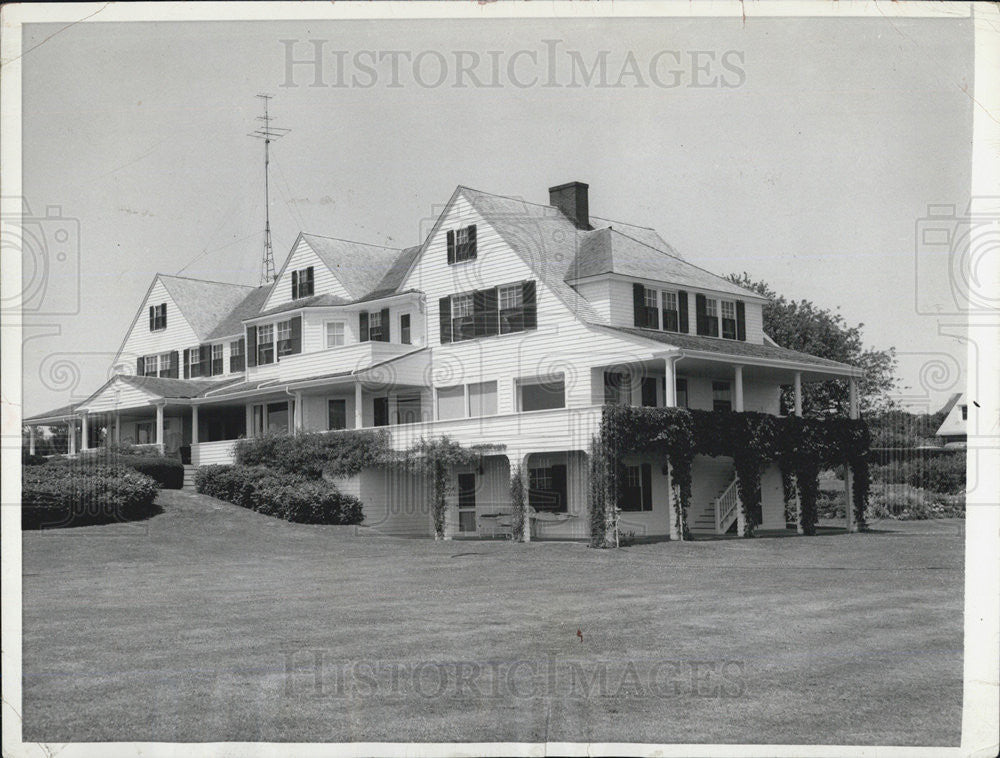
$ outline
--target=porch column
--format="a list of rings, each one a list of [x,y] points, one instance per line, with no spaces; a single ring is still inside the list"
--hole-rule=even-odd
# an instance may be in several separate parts
[[[357,382],[355,386],[355,428],[359,429],[363,427],[363,419],[362,386],[360,382]]]
[[[69,455],[75,455],[76,451],[76,423],[74,418],[68,422],[68,446],[67,451]]]
[[[164,442],[164,406],[160,404],[156,406],[156,443],[158,446],[161,453],[163,453],[165,449]]]
[[[530,515],[531,508],[529,500],[529,485],[530,479],[529,474],[528,461],[530,454],[525,454],[520,459],[521,463],[520,468],[522,475],[522,484],[524,491],[524,502],[525,506],[524,511],[523,536],[523,542],[531,542],[531,531],[532,525]]]
[[[853,478],[853,472],[848,464],[845,462],[845,475],[844,479],[845,485],[845,506],[846,526],[848,533],[857,532],[854,515]],[[859,415],[857,388],[857,383],[855,377],[849,377],[849,410],[851,419],[857,419]]]
[[[81,451],[85,451],[89,449],[89,440],[88,415],[84,412],[81,417],[81,427],[82,431],[81,440]]]
[[[746,519],[741,501],[737,506],[737,534],[741,537],[745,536],[746,532]]]
[[[671,541],[677,541],[682,539],[682,535],[678,529],[677,520],[678,510],[680,506],[678,499],[679,494],[673,485],[672,470],[668,462],[665,467],[667,474],[667,487],[669,507],[668,509],[669,527],[669,536]]]
[[[120,445],[121,441],[121,426],[120,413],[116,411],[115,416],[114,439],[116,444]]]
[[[35,456],[36,447],[35,432],[35,427],[28,425],[29,439],[29,455]]]
[[[199,405],[191,405],[191,421],[192,425],[191,436],[191,441],[192,447],[199,444]]]
[[[664,395],[664,407],[675,407],[677,403],[676,398],[676,371],[675,364],[678,356],[669,356],[664,358],[665,372]]]
[[[734,410],[737,412],[744,412],[743,386],[743,367],[737,364],[734,368]]]
[[[800,417],[802,416],[802,395],[801,372],[796,371],[794,374],[794,415]]]

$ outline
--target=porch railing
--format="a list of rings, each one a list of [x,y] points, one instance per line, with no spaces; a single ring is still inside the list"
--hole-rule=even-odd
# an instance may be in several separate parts
[[[738,478],[734,477],[731,483],[715,502],[715,528],[716,534],[724,534],[738,517],[738,510],[741,503],[738,490]]]

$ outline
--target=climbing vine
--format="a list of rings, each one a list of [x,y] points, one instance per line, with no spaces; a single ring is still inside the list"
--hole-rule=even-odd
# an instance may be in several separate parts
[[[510,494],[512,527],[511,538],[517,542],[523,542],[525,538],[525,525],[527,505],[525,498],[524,484],[520,466],[515,464],[511,472],[510,483]]]
[[[793,473],[798,483],[803,525],[806,534],[815,534],[819,470],[846,463],[854,474],[855,519],[863,527],[868,488],[868,430],[863,421],[833,417],[817,419],[787,418],[752,412],[734,413],[667,408],[638,408],[609,404],[603,408],[601,428],[591,445],[591,488],[590,492],[591,544],[597,548],[616,545],[614,532],[620,499],[620,468],[624,455],[641,450],[658,452],[669,467],[675,496],[675,526],[681,539],[689,538],[687,512],[690,505],[692,481],[691,466],[694,454],[733,457],[747,536],[752,535],[760,505],[760,476],[768,464],[778,463],[784,478]]]

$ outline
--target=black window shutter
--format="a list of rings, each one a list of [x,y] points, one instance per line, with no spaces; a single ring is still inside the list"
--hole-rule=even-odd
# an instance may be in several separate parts
[[[707,318],[706,307],[706,296],[700,293],[696,295],[696,333],[699,335],[704,335],[708,333],[706,322]]]
[[[647,463],[641,463],[641,470],[642,500],[642,511],[652,511],[652,495],[651,464]]]
[[[475,224],[468,226],[468,238],[466,258],[467,259],[477,258],[477,228]]]
[[[451,264],[455,263],[455,234],[454,230],[449,230],[447,233],[447,262]]]
[[[167,324],[167,310],[166,303],[162,303],[161,306],[163,320],[162,324],[162,328],[166,330]]]
[[[389,308],[383,308],[380,313],[381,329],[381,341],[386,342],[390,342],[390,312]]]
[[[737,300],[736,305],[737,335],[737,339],[741,341],[746,341],[746,329],[745,306],[745,302]]]
[[[298,271],[294,269],[291,273],[291,295],[292,299],[297,299],[299,296],[299,292]]]
[[[646,319],[645,298],[645,289],[644,285],[637,283],[633,283],[633,299],[634,321],[634,326],[640,328],[645,328],[647,325]]]
[[[257,326],[248,326],[246,334],[245,351],[246,363],[247,367],[255,367],[257,364]]]
[[[522,283],[522,300],[524,316],[524,330],[537,329],[537,308],[536,285],[533,279]]]
[[[678,328],[680,333],[689,333],[688,299],[688,293],[682,290],[678,292]]]
[[[185,379],[190,379],[190,349],[184,349],[183,354],[183,362],[184,364],[183,375]]]
[[[476,334],[484,336],[493,336],[499,334],[498,287],[488,289],[476,292],[474,298],[476,313]]]
[[[452,326],[451,317],[450,296],[439,299],[439,306],[440,342],[443,344],[452,342]]]
[[[297,354],[302,352],[302,316],[296,316],[290,320],[290,350],[291,354]]]
[[[363,311],[362,310],[359,314],[359,342],[369,341],[368,311]]]
[[[305,295],[312,296],[314,293],[314,267],[310,266],[305,269],[307,283]]]
[[[144,366],[145,360],[143,356],[139,356],[137,360],[136,376],[144,376]]]
[[[155,307],[150,305],[149,310],[149,327],[150,331],[153,331],[155,327]]]
[[[212,375],[211,368],[211,349],[210,345],[199,345],[199,374],[204,377]]]
[[[178,378],[179,353],[175,350],[170,353],[170,363],[169,378]]]

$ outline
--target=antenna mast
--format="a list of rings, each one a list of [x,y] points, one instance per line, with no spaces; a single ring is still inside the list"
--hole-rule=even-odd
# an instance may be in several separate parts
[[[264,141],[265,181],[265,233],[263,257],[261,265],[260,286],[269,283],[276,279],[269,218],[269,148],[271,141],[286,135],[291,129],[277,127],[270,125],[273,118],[269,116],[268,102],[274,96],[266,94],[257,94],[263,102],[264,115],[256,117],[262,123],[261,127],[247,135]]]

